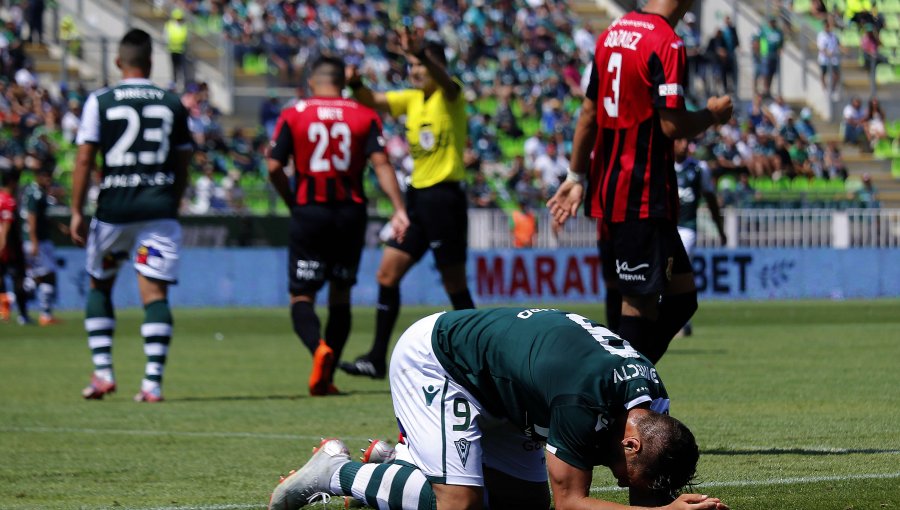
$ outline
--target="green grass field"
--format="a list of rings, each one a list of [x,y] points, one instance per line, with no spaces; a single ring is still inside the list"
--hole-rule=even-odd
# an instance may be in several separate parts
[[[143,372],[142,344],[138,334],[141,313],[122,310],[113,353],[120,392],[101,402],[85,402],[79,396],[92,368],[79,313],[62,314],[66,323],[51,329],[0,323],[0,509],[195,509],[216,510],[264,508],[278,475],[302,464],[321,436],[341,436],[351,448],[363,448],[368,437],[396,438],[387,382],[338,377],[336,383],[347,395],[310,399],[305,388],[311,359],[292,332],[286,309],[176,310],[176,331],[166,375],[166,403],[150,405],[131,402]],[[699,491],[723,498],[734,509],[899,509],[900,499],[900,300],[857,302],[703,303],[695,321],[695,336],[677,340],[658,367],[673,400],[672,413],[692,428],[702,449]],[[352,357],[368,348],[374,317],[372,309],[357,310],[352,336],[344,357]],[[594,496],[625,502],[626,494],[611,487],[615,480],[603,469],[596,470],[593,485]],[[395,333],[432,309],[406,307]],[[566,306],[574,311],[602,321],[600,308]]]

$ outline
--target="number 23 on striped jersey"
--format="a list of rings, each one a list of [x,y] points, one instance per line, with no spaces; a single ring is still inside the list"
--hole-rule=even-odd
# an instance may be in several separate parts
[[[309,141],[316,144],[310,162],[310,172],[327,172],[333,168],[337,171],[347,171],[350,166],[351,153],[350,149],[351,139],[351,132],[347,123],[339,122],[332,124],[330,130],[323,122],[314,122],[309,125],[308,136]],[[338,140],[338,150],[328,158],[324,155],[331,144],[331,140]]]

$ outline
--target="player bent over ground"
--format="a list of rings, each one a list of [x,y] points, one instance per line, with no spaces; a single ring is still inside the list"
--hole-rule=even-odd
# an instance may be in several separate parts
[[[670,400],[654,366],[626,342],[602,326],[582,316],[553,309],[499,309],[458,311],[433,315],[416,322],[400,338],[390,361],[390,383],[395,412],[404,442],[397,446],[395,461],[385,464],[363,464],[351,461],[347,449],[339,439],[325,440],[307,464],[276,487],[269,509],[297,509],[324,493],[350,496],[372,507],[409,510],[503,508],[549,509],[551,489],[556,509],[622,509],[631,507],[588,498],[593,466],[607,465],[622,487],[629,487],[632,505],[663,505],[671,509],[728,509],[716,498],[693,494],[674,495],[692,480],[700,452],[692,434],[683,424],[667,415]]]
[[[291,238],[288,273],[293,329],[313,355],[313,367],[309,381],[310,395],[325,395],[338,392],[333,383],[334,361],[339,359],[351,328],[350,299],[362,252],[367,222],[366,199],[363,190],[363,176],[368,161],[372,162],[381,187],[392,201],[395,212],[391,222],[395,236],[401,241],[409,223],[395,174],[385,153],[380,119],[375,111],[355,101],[341,98],[345,82],[345,66],[341,59],[321,56],[313,65],[308,84],[313,95],[282,111],[276,127],[268,162],[270,179],[291,212]],[[329,315],[324,338],[314,308],[316,293],[329,281]],[[292,186],[283,169],[293,158],[295,177]]]

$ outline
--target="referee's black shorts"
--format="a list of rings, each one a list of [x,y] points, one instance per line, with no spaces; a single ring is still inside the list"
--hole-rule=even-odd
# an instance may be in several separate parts
[[[427,188],[417,189],[410,187],[406,194],[407,210],[410,221],[410,226],[402,243],[398,243],[393,238],[387,245],[408,253],[416,262],[431,248],[438,268],[465,263],[467,256],[468,228],[467,197],[458,182],[445,182]]]
[[[328,281],[347,286],[355,284],[364,243],[368,217],[365,205],[356,203],[318,204],[314,203],[293,208],[290,224],[290,240],[288,265],[289,289],[292,295],[317,293]]]

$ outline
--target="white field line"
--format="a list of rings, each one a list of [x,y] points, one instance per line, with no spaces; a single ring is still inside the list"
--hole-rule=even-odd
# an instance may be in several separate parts
[[[282,440],[318,440],[323,436],[242,432],[206,432],[106,429],[55,427],[0,427],[0,431],[16,433],[55,433],[102,434],[142,436],[164,436],[267,439]],[[697,490],[708,488],[785,485],[820,482],[900,478],[900,472],[888,473],[780,478],[753,480],[711,482],[699,484]],[[868,453],[854,449],[813,446],[786,448],[746,447],[734,450],[738,452],[757,452],[761,453],[783,451],[810,451],[841,454],[857,453],[867,455],[877,454],[900,455],[900,450],[892,450]],[[264,507],[266,503],[245,503],[243,504],[231,504],[188,506],[154,507],[116,507],[116,510],[244,510]],[[591,493],[598,493],[620,491],[625,489],[614,486],[596,487],[592,486]],[[351,441],[365,441],[363,437],[344,437]]]
[[[111,429],[78,428],[60,427],[0,427],[0,431],[14,433],[68,433],[102,435],[160,436],[198,437],[219,438],[240,438],[286,440],[312,440],[317,441],[326,436],[320,435],[304,435],[244,432],[218,432],[210,431],[202,432],[180,431]],[[340,439],[352,441],[365,441],[370,438],[344,436]]]
[[[760,486],[789,485],[806,483],[835,482],[857,480],[890,479],[900,478],[900,472],[893,473],[881,473],[835,476],[816,476],[808,477],[776,478],[760,480],[729,481],[704,483],[697,487],[698,493],[706,488]],[[115,510],[247,510],[265,507],[265,503],[246,503],[244,504],[231,504],[184,506],[154,507],[115,507]],[[591,493],[599,493],[626,490],[619,487],[608,487],[591,487]]]
[[[728,487],[764,486],[783,485],[790,485],[808,483],[833,482],[860,480],[891,479],[900,478],[900,472],[892,473],[880,473],[845,475],[776,478],[757,480],[725,481],[719,482],[711,482],[698,484],[695,488],[696,492],[702,492],[705,488]],[[617,486],[597,487],[591,486],[591,492],[596,493],[620,491],[625,489]]]
[[[100,435],[165,436],[254,439],[291,440],[321,440],[326,435],[311,435],[241,432],[189,431],[146,430],[136,429],[108,429],[61,427],[0,427],[0,432],[21,433],[70,433]],[[844,448],[821,446],[798,446],[787,448],[755,446],[738,448],[720,447],[712,447],[701,450],[701,456],[706,451],[732,451],[736,453],[793,453],[814,452],[840,454],[862,454],[895,455],[900,454],[900,449],[887,449],[879,451],[865,451],[870,448]],[[349,441],[365,441],[371,438],[348,436],[344,436],[340,438]]]

